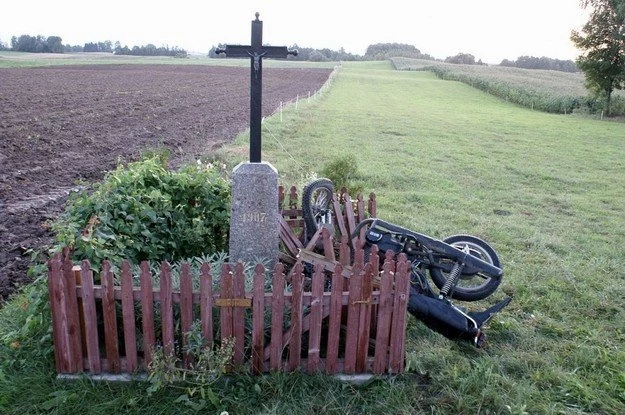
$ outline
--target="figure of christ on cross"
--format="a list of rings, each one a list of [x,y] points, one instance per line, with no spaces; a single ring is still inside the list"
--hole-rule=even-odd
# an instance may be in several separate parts
[[[287,47],[267,46],[262,46],[262,21],[259,20],[259,13],[255,13],[256,19],[252,21],[251,40],[251,45],[226,45],[225,49],[217,49],[216,54],[225,53],[227,57],[234,58],[250,58],[251,71],[250,74],[250,162],[255,163],[261,163],[261,151],[262,89],[262,58],[272,58],[285,59],[290,55],[297,56],[297,50],[289,51]]]

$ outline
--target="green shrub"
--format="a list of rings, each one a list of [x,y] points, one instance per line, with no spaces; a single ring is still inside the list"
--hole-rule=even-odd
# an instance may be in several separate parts
[[[168,171],[164,158],[160,155],[119,167],[107,174],[103,182],[95,185],[92,193],[82,192],[70,198],[66,210],[54,227],[57,234],[58,249],[62,246],[68,246],[73,249],[73,255],[75,260],[88,259],[95,269],[99,269],[102,260],[107,259],[117,263],[124,258],[136,263],[144,260],[163,261],[174,261],[181,258],[189,258],[226,250],[228,245],[230,192],[228,183],[210,166],[200,164],[187,166],[177,171]]]
[[[361,186],[354,181],[359,177],[356,158],[352,155],[347,155],[336,158],[325,165],[322,171],[322,177],[326,177],[332,181],[337,191],[343,187],[344,187],[353,192],[359,191]]]

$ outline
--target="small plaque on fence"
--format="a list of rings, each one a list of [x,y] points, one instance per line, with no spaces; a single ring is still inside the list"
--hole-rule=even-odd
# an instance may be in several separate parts
[[[215,300],[215,306],[220,307],[234,307],[251,308],[252,304],[252,299],[232,298],[220,298]]]

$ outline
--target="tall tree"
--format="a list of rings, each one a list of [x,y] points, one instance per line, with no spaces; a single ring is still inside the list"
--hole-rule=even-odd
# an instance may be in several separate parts
[[[48,36],[45,42],[45,46],[44,50],[51,53],[63,53],[64,51],[64,47],[62,43],[62,38],[58,36]]]
[[[605,99],[605,112],[609,116],[612,93],[617,89],[625,89],[625,0],[581,0],[582,8],[593,8],[588,21],[583,27],[581,32],[573,31],[570,38],[578,48],[583,52],[576,61],[577,65],[585,74],[587,87],[597,95]]]

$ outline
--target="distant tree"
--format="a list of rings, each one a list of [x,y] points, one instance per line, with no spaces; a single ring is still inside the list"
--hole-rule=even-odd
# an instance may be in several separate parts
[[[405,57],[419,59],[427,59],[431,60],[433,59],[430,55],[422,54],[420,50],[413,45],[394,43],[380,43],[369,45],[364,56],[365,59],[372,60],[384,60],[393,57]]]
[[[318,62],[327,61],[328,59],[321,51],[317,50],[313,50],[309,55],[308,61],[309,60],[314,62]]]
[[[89,43],[85,43],[82,51],[85,52],[98,52],[98,46],[96,43],[90,42]]]
[[[592,7],[592,11],[588,21],[583,27],[581,32],[573,31],[570,38],[578,48],[584,52],[576,61],[578,66],[585,74],[587,87],[597,96],[605,99],[604,111],[609,116],[612,93],[616,90],[625,88],[625,0],[581,0],[582,8]]]
[[[68,52],[72,53],[77,52],[82,52],[84,47],[79,45],[73,45],[68,44],[64,45],[64,52]]]
[[[11,45],[13,50],[18,51],[36,53],[64,53],[64,48],[61,37],[57,36],[44,37],[40,35],[36,36],[24,35],[17,37],[13,36],[11,40]]]
[[[527,69],[534,69],[553,70],[567,72],[577,72],[580,70],[572,60],[564,60],[554,59],[546,57],[520,56],[514,62],[507,59],[501,60],[500,66],[515,67]]]
[[[445,60],[446,63],[461,64],[474,65],[476,64],[475,57],[474,55],[465,53],[460,53],[456,55],[448,57]]]
[[[64,52],[64,48],[62,42],[62,38],[58,36],[50,36],[46,39],[45,46],[45,51],[49,53],[62,53]]]
[[[8,48],[7,44],[5,43],[0,39],[0,50],[7,50]]]
[[[127,46],[121,47],[121,43],[116,42],[114,53],[118,55],[150,56],[162,56],[183,57],[187,57],[187,53],[184,49],[176,47],[170,48],[168,46],[164,47],[157,47],[153,44],[149,44],[144,46],[133,46],[131,50]]]
[[[102,42],[98,42],[98,48],[100,52],[113,52],[112,43],[110,40],[109,40]]]

